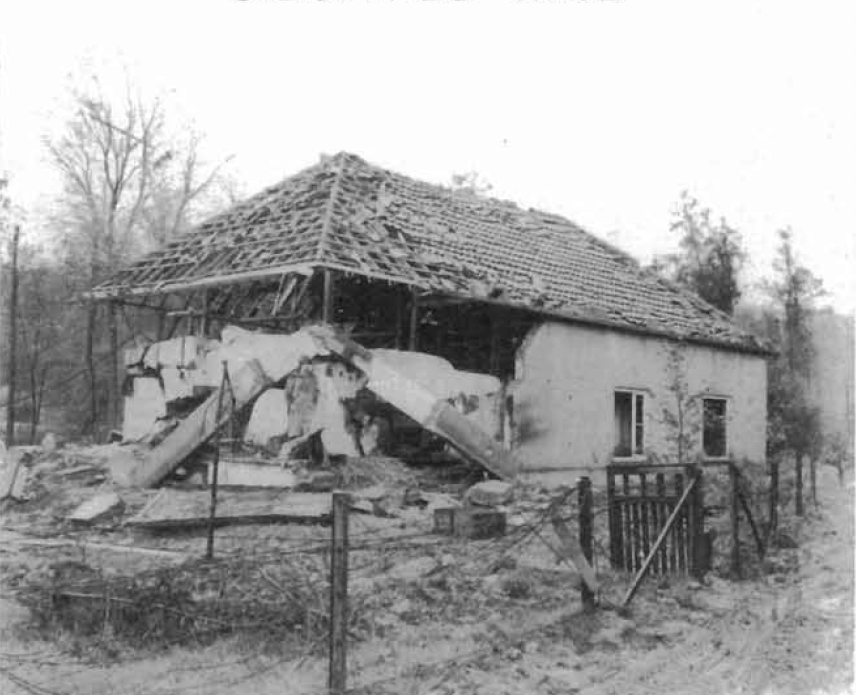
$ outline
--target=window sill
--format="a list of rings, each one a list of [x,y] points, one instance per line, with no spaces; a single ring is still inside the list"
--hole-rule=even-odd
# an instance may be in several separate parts
[[[647,463],[649,460],[648,456],[643,454],[634,454],[636,455],[624,456],[613,456],[611,460],[615,463]]]

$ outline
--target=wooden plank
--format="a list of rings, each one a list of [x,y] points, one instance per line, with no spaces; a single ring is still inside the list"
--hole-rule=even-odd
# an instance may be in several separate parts
[[[253,523],[301,522],[325,522],[329,520],[331,509],[331,497],[329,493],[299,493],[262,490],[242,492],[220,491],[218,495],[216,522],[218,526],[230,524]],[[189,491],[163,488],[139,513],[125,523],[130,526],[154,529],[172,529],[203,527],[209,522],[210,494],[207,490]]]
[[[642,473],[639,477],[640,478],[641,510],[642,538],[642,549],[645,556],[647,556],[650,550],[649,508],[650,506],[647,496],[648,491],[646,474]]]
[[[670,494],[658,495],[649,493],[643,497],[636,495],[615,494],[615,501],[620,503],[627,502],[634,502],[643,499],[650,502],[660,502],[675,503],[679,499],[679,495]]]
[[[607,498],[609,523],[610,543],[610,556],[612,568],[617,570],[621,568],[622,548],[620,506],[615,500],[615,476],[608,466],[607,473]]]
[[[658,535],[662,530],[668,517],[669,512],[668,505],[670,503],[664,500],[656,503],[658,508]],[[666,496],[666,488],[664,473],[660,472],[656,474],[656,485],[658,494],[661,498]],[[660,553],[660,567],[661,573],[665,575],[668,570],[668,563],[667,552],[665,544]]]
[[[629,502],[626,502],[621,505],[624,519],[623,526],[623,540],[625,553],[624,560],[624,567],[626,571],[633,571],[632,561],[634,549],[632,545],[632,523]],[[629,478],[626,473],[622,475],[622,490],[625,496],[629,498]]]
[[[671,530],[678,516],[684,508],[685,504],[699,477],[695,477],[686,488],[683,492],[682,496],[667,520],[664,528],[661,532],[656,541],[652,550],[646,558],[641,568],[635,577],[622,602],[622,607],[624,607],[631,601],[637,590],[642,580],[648,572],[661,545]]]
[[[620,475],[627,474],[637,475],[643,473],[653,475],[662,474],[672,472],[682,472],[686,469],[684,465],[674,464],[610,464],[609,466],[615,473]]]
[[[670,571],[677,572],[680,567],[680,539],[678,533],[678,526],[680,522],[680,515],[678,515],[673,524],[670,539],[671,546],[670,551]],[[684,489],[683,476],[681,473],[677,473],[673,476],[676,495],[681,495]]]
[[[114,492],[107,492],[98,494],[82,503],[77,507],[66,517],[69,521],[81,523],[93,523],[104,517],[117,513],[125,506],[119,495]]]
[[[633,544],[634,548],[633,561],[633,571],[639,571],[643,557],[641,549],[641,523],[639,505],[638,499],[631,504],[633,531]]]

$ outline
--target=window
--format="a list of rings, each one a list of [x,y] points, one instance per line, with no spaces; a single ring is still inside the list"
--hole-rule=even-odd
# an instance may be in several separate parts
[[[614,453],[615,457],[626,457],[644,454],[644,394],[632,391],[615,391],[615,412],[616,442]]]
[[[703,451],[705,456],[715,458],[725,457],[727,453],[726,422],[726,400],[721,398],[704,398],[703,403]]]

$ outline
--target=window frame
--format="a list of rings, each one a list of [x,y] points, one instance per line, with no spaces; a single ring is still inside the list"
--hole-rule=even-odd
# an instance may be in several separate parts
[[[630,424],[631,442],[631,453],[627,455],[620,455],[615,453],[619,443],[614,441],[612,459],[623,462],[648,460],[645,451],[645,433],[647,429],[645,421],[645,414],[648,408],[646,401],[647,391],[639,388],[617,387],[613,389],[612,398],[613,419],[615,415],[615,395],[620,394],[629,394],[631,406]],[[642,398],[642,419],[637,423],[637,398]],[[642,431],[642,442],[637,442],[637,434],[640,424]]]
[[[710,393],[705,393],[700,395],[701,401],[701,426],[699,435],[700,439],[700,450],[705,461],[724,461],[730,459],[729,438],[729,425],[731,409],[731,398],[725,395]],[[708,454],[705,448],[705,405],[707,401],[721,401],[724,405],[723,430],[723,447],[724,453],[720,455],[716,455]]]

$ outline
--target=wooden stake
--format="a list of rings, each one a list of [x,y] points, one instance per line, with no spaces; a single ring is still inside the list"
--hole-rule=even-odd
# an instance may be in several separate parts
[[[347,661],[346,657],[348,612],[348,593],[347,589],[348,567],[348,518],[350,498],[347,493],[336,492],[332,497],[332,528],[330,590],[329,677],[328,683],[330,695],[342,695],[346,689]]]
[[[212,472],[210,506],[206,556],[209,560],[213,558],[214,542],[214,532],[216,521],[216,510],[221,434],[221,429],[218,425],[215,435],[213,439],[215,448],[212,464]],[[223,369],[220,388],[219,389],[215,422],[219,425],[222,415],[223,395],[226,385],[229,381],[227,362],[223,361]]]
[[[590,477],[582,476],[579,481],[578,488],[579,516],[579,538],[582,552],[589,564],[593,563],[593,500]],[[595,595],[584,580],[581,584],[581,598],[584,609],[590,610],[595,607]]]

